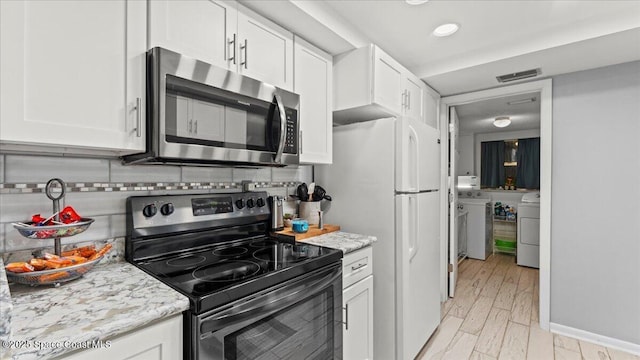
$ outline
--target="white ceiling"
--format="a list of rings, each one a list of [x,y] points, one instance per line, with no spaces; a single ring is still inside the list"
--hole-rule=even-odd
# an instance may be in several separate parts
[[[509,132],[534,129],[540,129],[540,93],[531,93],[529,94],[522,94],[493,99],[456,106],[456,110],[459,120],[459,135],[467,135],[483,133]],[[499,116],[509,116],[512,122],[509,126],[502,128],[498,128],[493,125],[493,120]],[[508,102],[536,98],[533,102],[524,103],[509,105]]]
[[[498,75],[540,67],[544,77],[640,59],[640,0],[592,0],[586,1],[558,0],[554,1],[526,0],[432,0],[423,5],[411,6],[400,0],[239,0],[244,4],[296,33],[329,52],[335,54],[373,42],[399,61],[443,95],[455,94],[499,86],[494,77]],[[438,38],[430,34],[435,27],[446,22],[457,22],[462,28],[451,37]]]

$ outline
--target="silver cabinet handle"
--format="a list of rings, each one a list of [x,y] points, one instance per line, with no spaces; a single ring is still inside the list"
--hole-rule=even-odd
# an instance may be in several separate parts
[[[141,137],[141,98],[139,97],[137,98],[136,99],[136,104],[135,108],[136,112],[136,135],[137,137]]]
[[[349,304],[346,304],[344,308],[343,308],[345,311],[345,321],[343,322],[345,325],[345,330],[348,330],[349,311]]]
[[[194,125],[194,133],[197,134],[198,132],[198,122],[199,121],[195,120]]]
[[[366,264],[368,263],[362,263],[361,265],[359,262],[357,266],[352,266],[351,269],[353,271],[359,270],[360,269],[368,265]]]
[[[193,121],[194,120],[190,120],[188,124],[188,133],[190,134],[192,133]]]
[[[402,95],[402,100],[401,107],[404,108],[406,107],[406,90],[403,90]]]
[[[248,63],[248,52],[247,48],[248,46],[248,42],[246,38],[244,41],[244,45],[241,45],[239,49],[244,50],[244,58],[243,56],[241,63],[240,61],[240,65],[243,65],[245,69],[247,69]]]
[[[228,45],[233,48],[233,56],[231,56],[227,59],[231,61],[232,59],[234,66],[236,63],[236,35],[234,32],[233,37],[233,39],[228,41]],[[229,50],[229,53],[231,53],[231,50]]]

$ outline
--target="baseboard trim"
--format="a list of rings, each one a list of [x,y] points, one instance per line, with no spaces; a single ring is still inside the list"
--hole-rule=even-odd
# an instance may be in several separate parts
[[[551,332],[590,342],[593,343],[630,353],[640,356],[640,345],[633,343],[597,334],[586,331],[563,325],[550,322],[549,326]]]

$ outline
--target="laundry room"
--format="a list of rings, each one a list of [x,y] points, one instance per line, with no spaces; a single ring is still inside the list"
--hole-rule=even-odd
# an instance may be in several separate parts
[[[534,92],[472,102],[454,107],[458,122],[452,128],[458,135],[453,141],[452,171],[457,175],[457,211],[458,256],[461,261],[466,258],[485,260],[492,254],[502,253],[516,256],[515,261],[518,265],[539,268],[539,235],[540,146],[540,93]],[[526,243],[518,243],[518,238]]]

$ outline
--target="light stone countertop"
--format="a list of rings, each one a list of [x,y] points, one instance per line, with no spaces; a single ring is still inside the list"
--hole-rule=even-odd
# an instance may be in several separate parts
[[[11,294],[10,293],[8,283],[5,272],[5,266],[3,261],[0,256],[0,342],[4,341],[9,340],[12,308]],[[2,354],[1,344],[0,346],[0,354]]]
[[[27,345],[15,348],[0,347],[0,359],[37,359],[53,357],[76,350],[65,346],[65,341],[76,343],[106,340],[164,318],[179,314],[189,308],[189,299],[144,272],[126,261],[108,264],[99,264],[81,278],[64,284],[59,287],[47,286],[31,287],[14,283],[10,287],[11,293],[9,301],[13,303],[10,323],[11,333],[8,342],[26,342]],[[4,294],[7,287],[0,278],[0,301],[4,312]],[[44,348],[36,343],[42,344],[46,342],[62,344],[62,348]]]
[[[343,254],[346,254],[371,245],[378,239],[375,236],[363,235],[339,231],[337,232],[333,232],[318,236],[305,239],[300,241],[306,243],[342,250]]]

